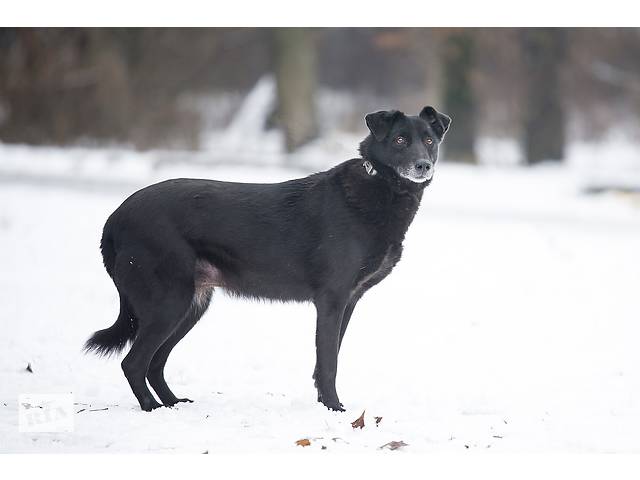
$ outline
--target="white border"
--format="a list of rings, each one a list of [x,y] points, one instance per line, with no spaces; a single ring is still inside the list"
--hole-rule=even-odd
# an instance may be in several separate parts
[[[107,2],[96,2],[73,0],[38,1],[34,0],[22,0],[18,2],[3,2],[0,26],[199,26],[234,27],[267,26],[348,27],[361,26],[410,27],[535,26],[589,26],[630,27],[639,25],[640,17],[634,14],[637,9],[630,0],[586,1],[539,0],[527,2],[508,2],[504,0],[406,0],[395,2],[375,0],[363,1],[325,0],[317,2],[273,0],[236,0],[230,1],[182,0],[176,3],[163,0],[111,0]]]
[[[210,478],[233,479],[239,478],[280,479],[291,478],[309,480],[379,478],[385,479],[420,478],[509,479],[527,480],[554,479],[637,479],[640,471],[640,456],[636,455],[526,454],[509,455],[497,454],[434,454],[418,455],[399,452],[378,452],[374,454],[331,454],[327,452],[301,452],[294,454],[286,454],[162,455],[0,455],[0,466],[6,478],[37,479],[49,478],[53,475],[67,479],[98,480],[120,478],[161,478],[182,479]]]

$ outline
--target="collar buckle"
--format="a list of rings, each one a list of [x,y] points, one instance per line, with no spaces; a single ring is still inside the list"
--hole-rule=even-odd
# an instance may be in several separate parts
[[[377,173],[372,164],[367,160],[362,164],[365,169],[366,173],[371,176],[375,176]]]

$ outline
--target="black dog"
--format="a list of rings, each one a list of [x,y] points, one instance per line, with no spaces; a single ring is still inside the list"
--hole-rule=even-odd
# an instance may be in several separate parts
[[[303,178],[275,184],[248,184],[192,179],[174,179],[150,186],[133,194],[109,217],[104,228],[101,247],[105,267],[120,294],[120,313],[112,327],[96,332],[84,346],[101,354],[121,351],[130,340],[133,347],[122,362],[122,369],[143,410],[148,411],[160,406],[147,387],[146,378],[166,407],[190,399],[177,399],[165,382],[163,371],[172,349],[187,334],[208,308],[213,289],[219,287],[239,296],[286,301],[314,301],[317,311],[315,383],[319,401],[332,410],[343,410],[335,388],[338,351],[356,303],[366,291],[387,276],[400,258],[404,236],[419,206],[424,188],[431,182],[440,144],[451,122],[449,117],[427,106],[416,117],[397,111],[379,111],[364,118],[371,133],[360,145],[361,159],[351,159],[329,170]]]

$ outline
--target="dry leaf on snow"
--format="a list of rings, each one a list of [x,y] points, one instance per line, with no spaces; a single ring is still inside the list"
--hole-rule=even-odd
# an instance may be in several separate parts
[[[309,439],[305,438],[306,439],[302,439],[295,441],[296,445],[304,447],[312,445]]]
[[[355,428],[359,428],[362,429],[365,425],[364,419],[365,411],[367,410],[365,410],[358,419],[357,419],[351,423],[352,426],[355,430]]]

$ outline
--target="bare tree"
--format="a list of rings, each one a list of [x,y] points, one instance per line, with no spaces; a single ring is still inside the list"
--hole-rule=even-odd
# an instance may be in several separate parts
[[[442,84],[443,92],[444,111],[454,119],[455,127],[447,135],[447,158],[456,161],[475,163],[474,145],[476,134],[476,105],[472,83],[472,74],[474,66],[474,31],[470,29],[457,29],[453,30],[446,30],[440,44],[442,60],[443,80]]]
[[[316,87],[316,62],[315,31],[303,28],[279,28],[274,30],[275,65],[278,99],[278,107],[277,116],[285,134],[287,151],[292,152],[315,137],[318,133],[314,95]]]
[[[524,126],[524,145],[526,164],[534,164],[544,160],[562,160],[564,156],[565,140],[565,115],[561,92],[561,69],[566,49],[566,30],[558,28],[525,28],[520,31],[520,35],[526,81],[526,89],[523,128]]]

